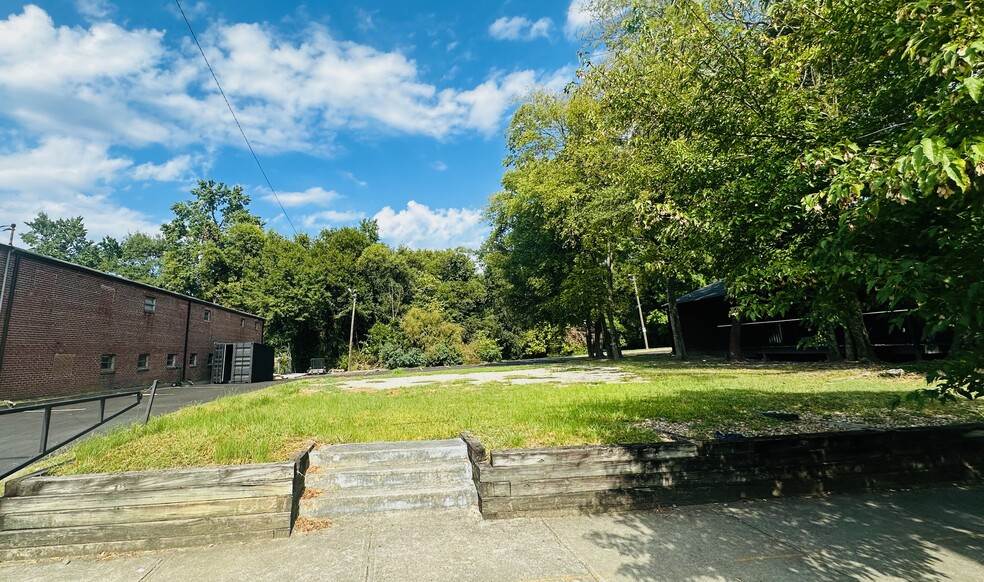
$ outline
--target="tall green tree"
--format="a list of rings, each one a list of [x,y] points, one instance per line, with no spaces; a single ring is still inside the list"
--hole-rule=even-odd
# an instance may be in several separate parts
[[[198,185],[191,192],[193,200],[174,204],[172,208],[175,218],[161,226],[166,248],[163,259],[161,281],[165,287],[209,300],[218,300],[221,285],[231,280],[243,278],[245,265],[237,260],[244,255],[242,248],[237,251],[237,247],[247,243],[246,236],[250,226],[262,229],[262,220],[248,211],[249,198],[240,185],[231,187],[211,180],[199,180]],[[229,236],[235,227],[240,228],[236,236]]]
[[[35,218],[25,222],[30,230],[20,235],[21,239],[30,246],[33,251],[46,256],[95,268],[101,263],[100,247],[87,238],[88,233],[81,216],[52,220],[45,212],[39,212]]]

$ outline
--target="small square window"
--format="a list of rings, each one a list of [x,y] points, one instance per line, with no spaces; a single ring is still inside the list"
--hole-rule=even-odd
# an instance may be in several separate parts
[[[173,368],[177,367],[176,362],[176,354],[167,354],[167,361],[166,359],[167,364],[166,364],[168,368]]]
[[[245,327],[245,319],[243,318],[241,318],[241,327]]]
[[[209,309],[205,309],[203,313],[203,320],[207,322],[212,320],[211,319],[211,312]]]
[[[137,362],[137,370],[149,370],[149,354],[139,354]]]
[[[100,367],[100,372],[115,372],[115,364],[116,356],[112,354],[104,354],[101,356]]]
[[[189,367],[197,367],[198,356],[197,353],[192,353],[189,357]]]
[[[144,308],[145,313],[154,313],[156,308],[156,299],[152,297],[145,297]]]

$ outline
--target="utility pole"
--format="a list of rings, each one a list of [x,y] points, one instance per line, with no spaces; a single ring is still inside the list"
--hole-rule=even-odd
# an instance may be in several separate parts
[[[8,273],[13,252],[13,247],[14,231],[16,227],[16,224],[10,224],[9,227],[0,228],[0,232],[10,230],[10,242],[9,244],[11,248],[9,249],[6,257],[2,283],[0,283],[0,310],[2,310],[6,286],[7,286]]]
[[[635,275],[634,274],[629,276],[632,278],[637,304],[644,341],[645,349],[649,350],[648,336],[642,309]]]
[[[352,296],[353,305],[350,326],[350,330],[349,347],[347,365],[349,372],[352,368],[352,356],[354,333],[354,322],[356,306],[356,302],[357,292],[350,288],[348,289]]]

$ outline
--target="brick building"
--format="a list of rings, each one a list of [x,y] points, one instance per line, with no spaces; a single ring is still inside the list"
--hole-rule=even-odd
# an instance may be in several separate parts
[[[0,283],[3,287],[0,303],[0,400],[20,400],[75,395],[83,393],[150,385],[154,379],[166,384],[183,380],[206,381],[210,379],[213,342],[262,342],[264,322],[260,317],[31,252],[0,244]]]

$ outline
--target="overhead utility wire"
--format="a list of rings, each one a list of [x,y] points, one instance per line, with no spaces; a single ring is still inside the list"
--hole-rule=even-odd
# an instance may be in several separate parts
[[[193,39],[196,44],[209,71],[235,122],[254,160],[267,184],[270,189],[295,235],[299,235],[293,224],[276,191],[268,177],[243,128],[229,100],[221,86],[216,74],[208,60],[191,24],[181,5],[179,0],[174,0],[186,24]]]

